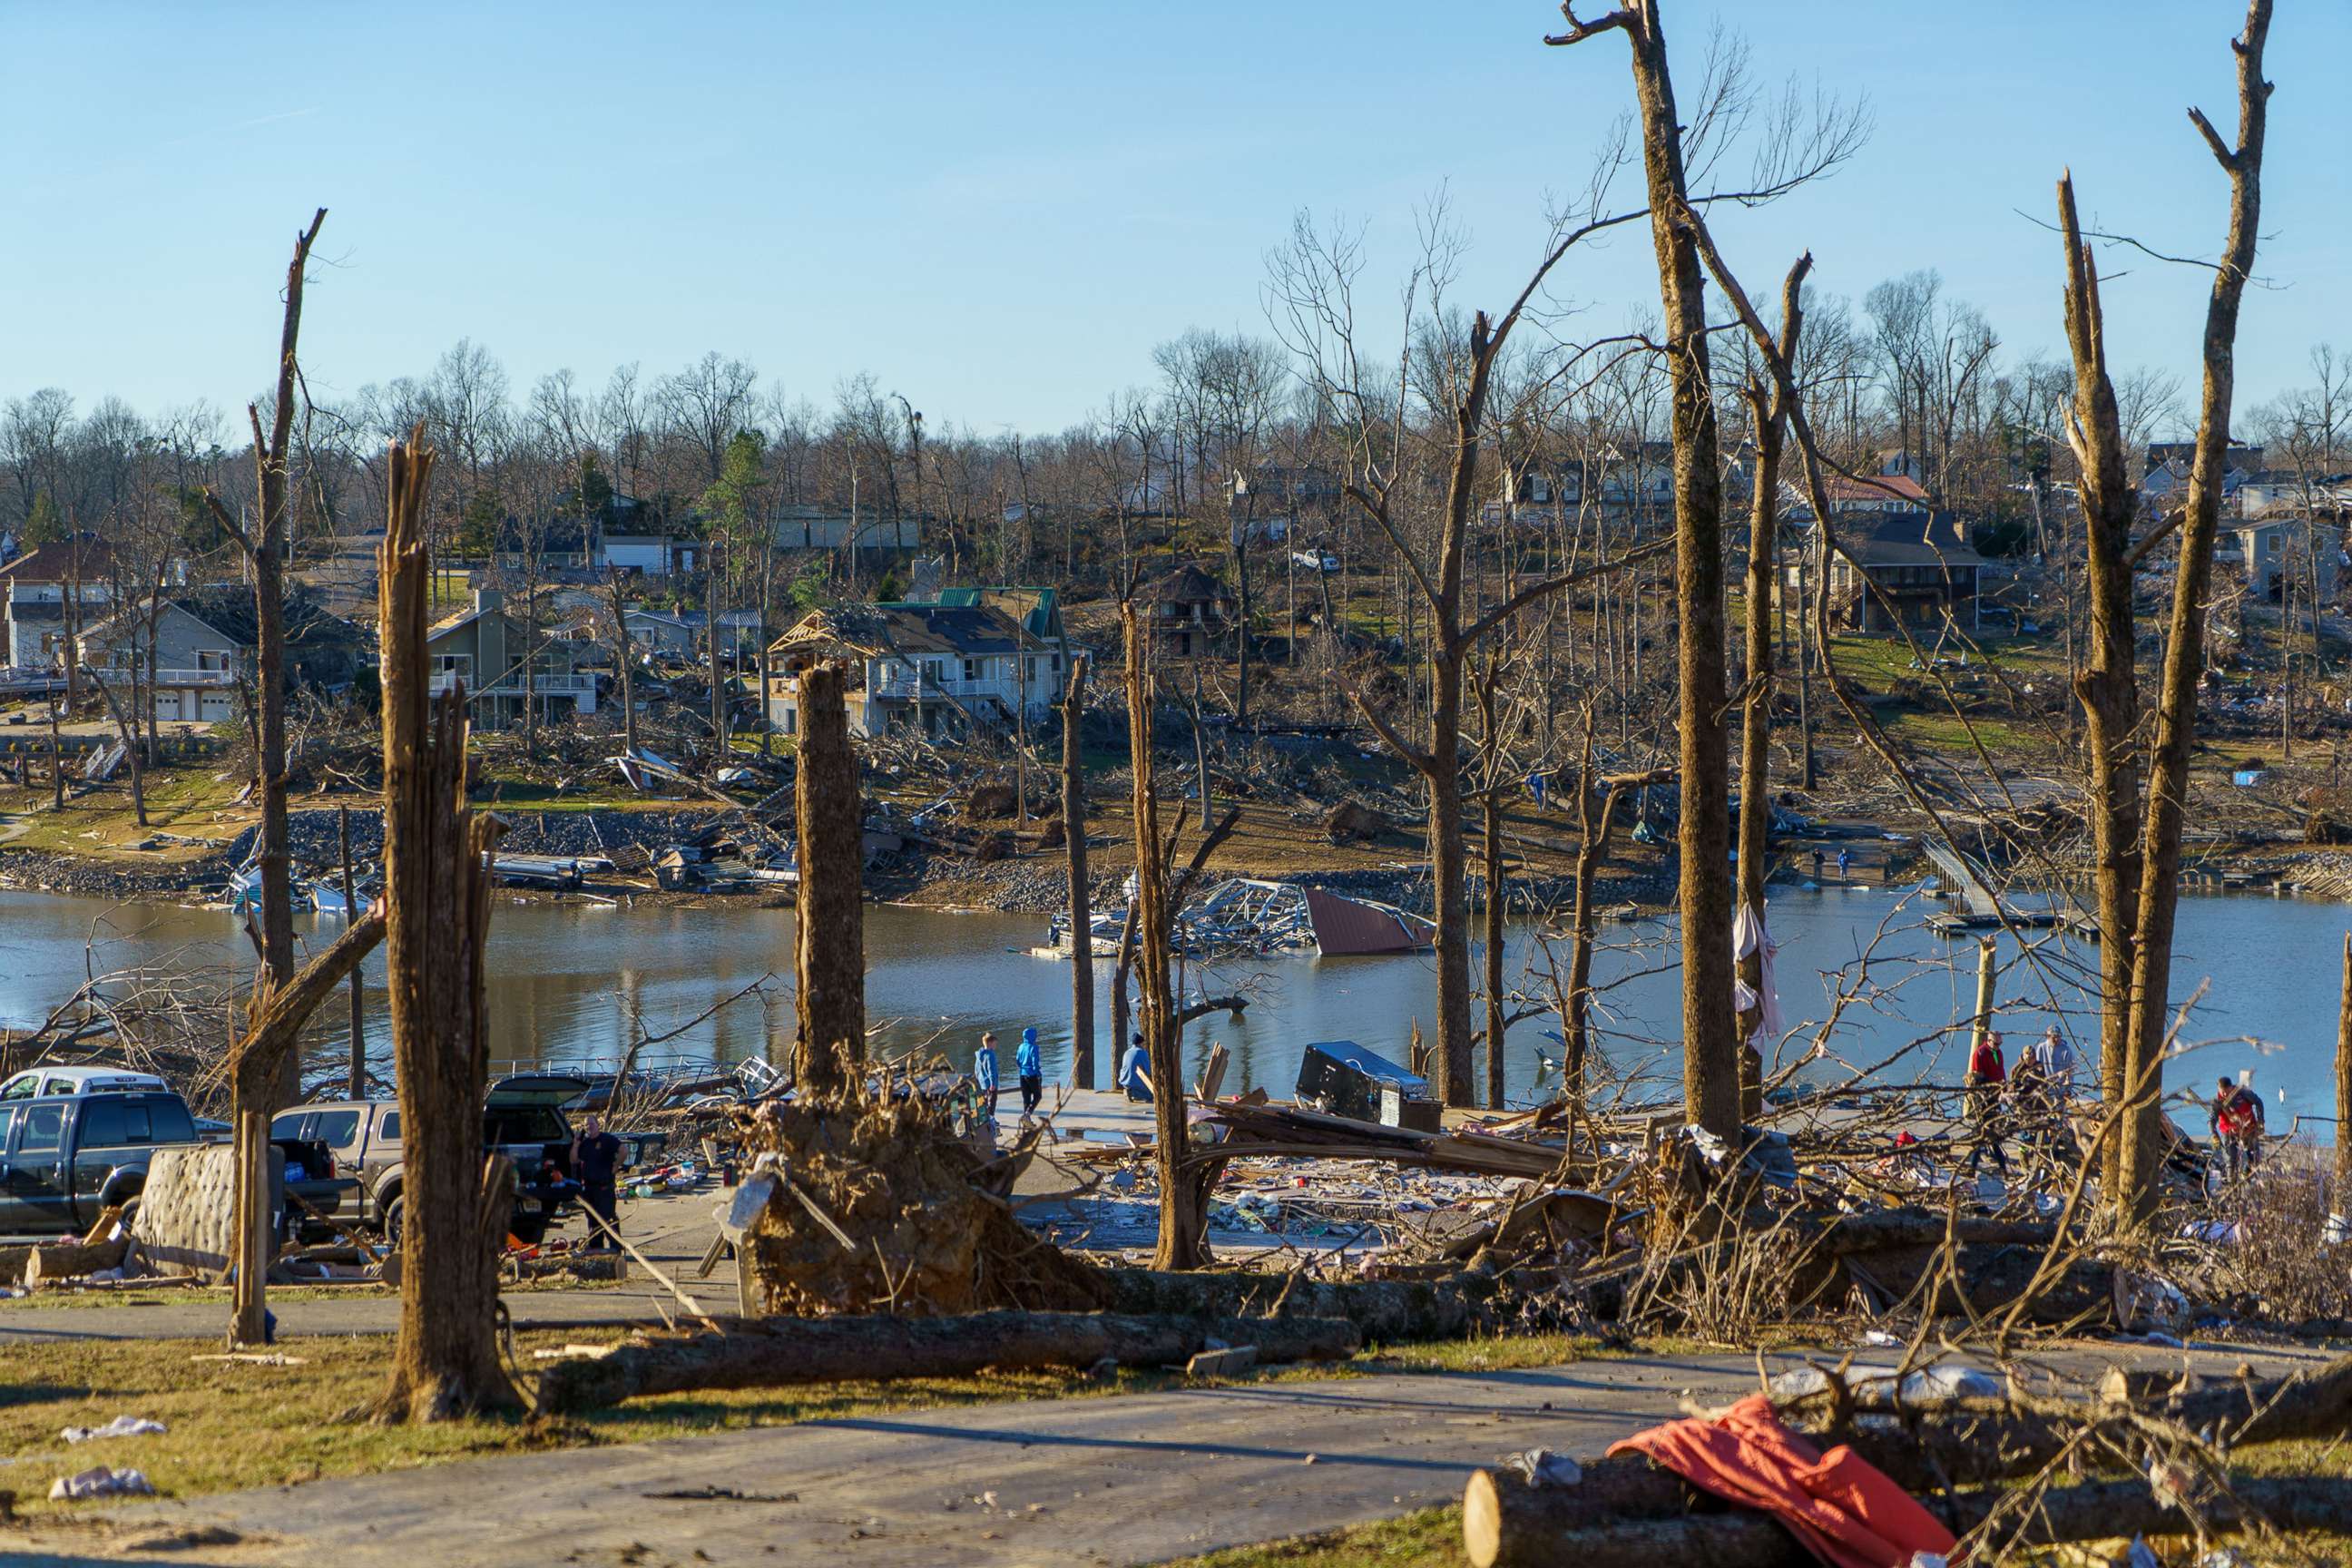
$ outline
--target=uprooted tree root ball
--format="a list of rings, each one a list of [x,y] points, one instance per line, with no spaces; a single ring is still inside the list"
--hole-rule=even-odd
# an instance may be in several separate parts
[[[957,1110],[938,1099],[893,1092],[887,1079],[877,1089],[806,1104],[771,1104],[737,1115],[737,1128],[747,1155],[773,1154],[782,1166],[781,1189],[746,1237],[747,1260],[765,1312],[798,1316],[882,1312],[931,1316],[999,1309],[1086,1311],[1105,1306],[1108,1295],[1095,1270],[1022,1227],[1005,1197],[1028,1151],[995,1157],[967,1139]]]

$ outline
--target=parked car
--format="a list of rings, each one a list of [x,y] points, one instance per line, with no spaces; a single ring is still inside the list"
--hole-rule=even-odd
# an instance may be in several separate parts
[[[68,1096],[83,1093],[169,1091],[168,1082],[157,1075],[103,1066],[52,1067],[30,1068],[12,1076],[0,1088],[0,1103],[44,1096]]]
[[[51,1237],[86,1232],[109,1206],[132,1205],[143,1191],[154,1149],[198,1142],[195,1122],[182,1097],[148,1075],[117,1073],[117,1077],[145,1079],[155,1087],[87,1087],[112,1069],[68,1069],[85,1076],[58,1080],[61,1092],[53,1094],[47,1068],[37,1093],[0,1100],[0,1235]],[[289,1139],[272,1139],[286,1152],[287,1212],[280,1227],[288,1235],[305,1228],[298,1198],[320,1213],[331,1212],[358,1183],[335,1176],[328,1151]],[[12,1079],[0,1092],[15,1092],[18,1079]]]
[[[1318,548],[1296,550],[1292,553],[1293,562],[1297,567],[1326,574],[1332,574],[1340,571],[1339,558],[1329,551]]]
[[[572,1130],[562,1109],[589,1089],[586,1079],[561,1074],[524,1074],[503,1079],[490,1086],[483,1110],[485,1152],[505,1154],[515,1168],[517,1188],[509,1231],[521,1242],[535,1245],[577,1201],[580,1189],[568,1170]],[[320,1102],[282,1111],[273,1121],[272,1132],[319,1143],[358,1180],[335,1215],[343,1222],[380,1228],[396,1243],[403,1225],[404,1173],[400,1106],[394,1099]]]

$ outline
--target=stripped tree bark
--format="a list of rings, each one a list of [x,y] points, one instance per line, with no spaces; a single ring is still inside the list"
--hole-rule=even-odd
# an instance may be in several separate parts
[[[1701,259],[1688,230],[1675,216],[1688,204],[1683,139],[1656,0],[1638,0],[1586,26],[1562,5],[1571,31],[1547,42],[1570,45],[1612,29],[1629,38],[1665,331],[1664,344],[1671,382],[1678,630],[1679,747],[1682,800],[1679,834],[1685,1101],[1687,1118],[1715,1135],[1736,1142],[1740,1130],[1739,1043],[1733,1014],[1725,662],[1725,592],[1717,422],[1714,407]]]
[[[1780,466],[1788,421],[1788,394],[1776,380],[1769,386],[1751,374],[1744,388],[1757,449],[1746,583],[1746,686],[1743,704],[1740,811],[1738,827],[1738,900],[1760,923],[1764,910],[1769,821],[1769,752],[1776,651],[1771,617],[1779,546]],[[1738,978],[1759,1000],[1738,1015],[1740,1096],[1743,1119],[1753,1120],[1762,1112],[1761,1028],[1764,952],[1760,946],[1738,961]],[[1780,346],[1783,358],[1793,363],[1801,331],[1801,286],[1811,263],[1808,256],[1791,267],[1783,287]]]
[[[283,565],[288,545],[288,496],[292,424],[299,381],[297,353],[307,261],[327,211],[320,208],[308,229],[298,237],[286,276],[283,316],[270,426],[265,436],[258,405],[248,405],[257,479],[258,515],[249,527],[236,520],[208,488],[203,495],[215,519],[247,558],[253,576],[257,626],[256,647],[259,794],[261,812],[259,856],[263,957],[276,981],[290,980],[294,963],[285,742],[286,657],[283,610]],[[290,1076],[299,1068],[289,1058],[280,1085],[281,1100],[291,1100],[299,1086]]]
[[[2074,679],[2075,694],[2085,717],[2100,942],[2102,1092],[2105,1104],[2122,1104],[2130,1047],[2131,987],[2137,942],[2140,866],[2139,693],[2136,667],[2130,531],[2139,507],[2105,353],[2104,320],[2095,259],[2080,231],[2070,174],[2058,184],[2058,205],[2065,247],[2064,316],[2076,384],[2066,431],[2077,462],[2091,625],[2089,658]],[[2123,1140],[2110,1138],[2104,1148],[2103,1192],[2118,1194]]]
[[[800,879],[795,922],[797,1031],[793,1078],[803,1094],[840,1093],[864,1061],[866,1038],[862,886],[862,815],[855,754],[848,737],[845,670],[836,661],[816,661],[800,671],[798,680],[799,743],[795,784]]]
[[[2199,425],[2182,522],[2144,819],[2127,1070],[2131,1083],[2146,1087],[2124,1121],[2118,1212],[2143,1221],[2155,1212],[2158,1173],[2165,1154],[2160,1073],[2143,1073],[2165,1050],[2181,844],[2206,649],[2207,604],[2219,526],[2234,388],[2234,350],[2240,308],[2256,253],[2269,84],[2261,75],[2272,0],[2250,0],[2244,31],[2232,46],[2237,58],[2239,122],[2237,144],[2228,145],[2200,111],[2191,108],[2189,117],[2231,182],[2229,236],[2210,288],[2202,344],[2203,383]]]
[[[1160,816],[1153,742],[1154,690],[1150,629],[1130,597],[1121,606],[1126,658],[1125,679],[1129,727],[1136,891],[1132,904],[1140,973],[1139,1027],[1144,1038],[1153,1095],[1160,1215],[1154,1268],[1173,1270],[1195,1268],[1208,1261],[1202,1216],[1184,1197],[1189,1184],[1179,1168],[1189,1139],[1185,1098],[1169,969],[1172,935],[1166,867],[1160,847]]]
[[[467,804],[467,695],[458,682],[436,700],[431,696],[426,642],[432,571],[424,506],[435,460],[421,423],[388,454],[388,526],[378,553],[384,789],[384,894],[388,994],[404,1136],[401,1315],[389,1387],[365,1413],[383,1421],[435,1421],[519,1403],[497,1352],[498,1247],[509,1218],[509,1172],[503,1159],[484,1160],[482,1109],[488,1066],[485,947],[490,910],[489,856],[499,829],[490,818],[475,816]]]
[[[1067,687],[1062,703],[1063,740],[1062,812],[1068,871],[1069,926],[1071,942],[1073,1088],[1089,1090],[1096,1086],[1095,988],[1083,754],[1084,693],[1089,661],[1086,655],[1072,658]],[[1120,1047],[1115,1034],[1111,1047],[1115,1054]]]

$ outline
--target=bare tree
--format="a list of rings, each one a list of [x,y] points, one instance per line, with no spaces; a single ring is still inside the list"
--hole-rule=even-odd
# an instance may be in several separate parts
[[[286,276],[284,309],[270,426],[265,436],[258,404],[249,406],[258,511],[249,528],[233,516],[210,488],[202,493],[215,520],[250,563],[256,605],[258,761],[261,827],[258,862],[261,878],[263,960],[276,984],[283,985],[293,978],[294,960],[286,766],[286,643],[283,605],[283,572],[287,545],[289,470],[298,377],[297,352],[307,261],[327,211],[321,207],[297,239]],[[299,1093],[299,1058],[288,1055],[280,1096],[290,1100]]]

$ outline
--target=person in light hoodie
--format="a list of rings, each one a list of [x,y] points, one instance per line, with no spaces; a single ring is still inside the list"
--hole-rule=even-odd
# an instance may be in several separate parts
[[[1000,1091],[999,1067],[995,1047],[996,1036],[992,1032],[983,1032],[974,1056],[973,1077],[981,1100],[991,1121],[996,1119]]]
[[[1024,1118],[1034,1115],[1042,1098],[1042,1063],[1036,1027],[1029,1026],[1024,1028],[1016,1051],[1016,1072]]]

